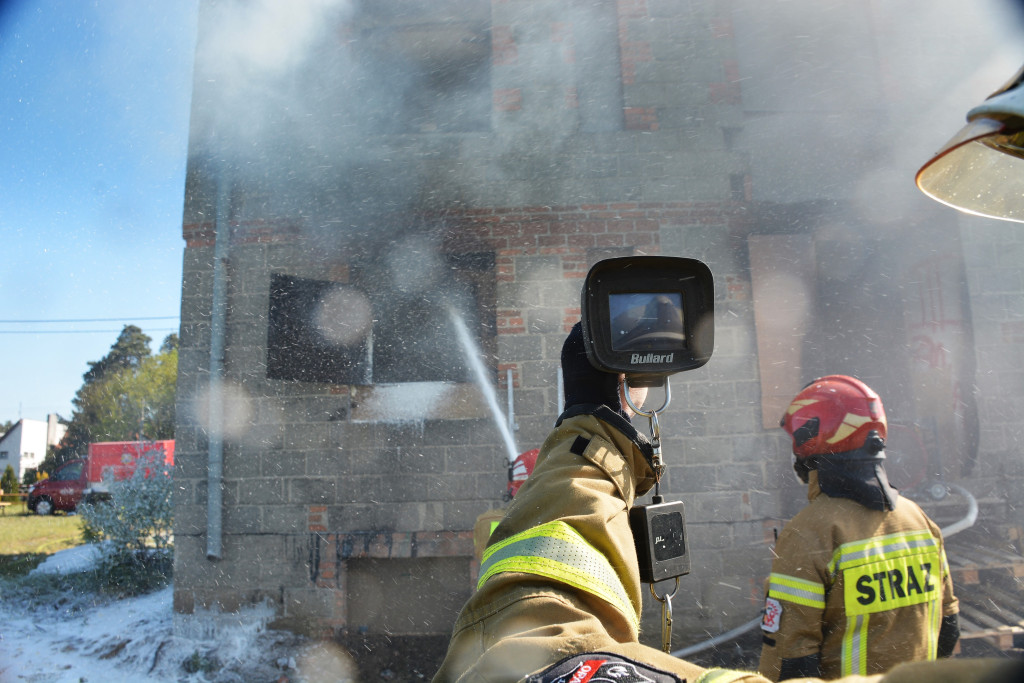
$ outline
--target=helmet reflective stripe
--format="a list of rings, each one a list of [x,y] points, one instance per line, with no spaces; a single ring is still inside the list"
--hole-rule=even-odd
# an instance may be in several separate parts
[[[833,444],[841,441],[855,432],[858,428],[872,420],[871,416],[862,416],[851,413],[847,413],[844,417],[841,424],[838,426],[835,434],[827,440],[827,443]]]
[[[823,584],[773,572],[769,579],[769,588],[768,593],[769,597],[815,608],[825,609],[825,589]]]
[[[793,401],[787,409],[787,413],[791,415],[796,412],[800,409],[807,406],[818,402],[818,399],[798,399]]]
[[[618,576],[605,556],[591,545],[574,529],[563,521],[553,521],[527,530],[487,548],[482,557],[478,590],[490,577],[503,572],[521,572],[546,577],[569,585],[605,600],[629,618],[635,628],[639,628],[640,615],[630,600]]]
[[[892,558],[918,553],[922,550],[936,547],[939,543],[927,530],[896,533],[841,545],[836,550],[828,568],[833,576],[851,565],[862,564],[867,560]]]

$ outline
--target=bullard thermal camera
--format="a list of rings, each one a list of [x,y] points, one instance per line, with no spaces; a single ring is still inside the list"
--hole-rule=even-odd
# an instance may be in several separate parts
[[[714,296],[713,277],[707,265],[697,259],[659,256],[634,256],[601,260],[589,270],[582,292],[582,328],[585,347],[591,364],[602,371],[625,374],[631,386],[660,386],[669,375],[697,368],[705,364],[711,356],[714,342]]]
[[[630,511],[630,523],[635,543],[641,580],[650,584],[652,593],[663,605],[662,647],[668,653],[671,645],[671,599],[678,588],[679,577],[690,573],[690,562],[685,533],[685,514],[682,501],[665,502],[659,491],[664,465],[661,456],[659,414],[667,408],[671,399],[669,375],[702,367],[711,357],[714,341],[714,289],[712,273],[705,263],[691,258],[656,256],[636,256],[601,260],[589,270],[582,290],[581,321],[584,343],[590,363],[599,370],[625,375],[625,401],[634,412],[649,419],[656,482],[652,504],[634,506]],[[660,408],[650,409],[635,406],[629,392],[630,387],[659,387],[663,387],[664,399]],[[656,593],[654,583],[675,578],[675,589],[664,595]]]

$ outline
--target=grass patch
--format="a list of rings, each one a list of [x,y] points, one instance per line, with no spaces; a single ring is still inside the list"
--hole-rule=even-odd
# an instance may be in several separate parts
[[[82,521],[78,516],[59,515],[41,516],[28,513],[23,503],[8,507],[4,514],[0,514],[0,577],[11,577],[24,575],[40,563],[49,555],[64,549],[83,544],[83,532]]]

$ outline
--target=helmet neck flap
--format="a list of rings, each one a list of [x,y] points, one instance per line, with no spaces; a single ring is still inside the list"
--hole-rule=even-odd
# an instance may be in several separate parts
[[[874,451],[870,446],[842,453],[815,456],[802,464],[808,469],[816,470],[818,474],[818,484],[822,492],[831,497],[847,498],[873,510],[893,510],[899,497],[898,490],[889,483],[884,467],[885,456],[884,451]]]

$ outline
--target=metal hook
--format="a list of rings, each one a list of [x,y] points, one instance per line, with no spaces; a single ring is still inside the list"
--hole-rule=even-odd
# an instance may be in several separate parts
[[[671,390],[668,376],[664,377],[661,386],[664,390],[664,400],[659,408],[648,410],[635,406],[630,395],[628,374],[624,380],[623,391],[627,405],[635,413],[648,418],[651,435],[652,455],[652,467],[655,473],[656,482],[660,483],[660,479],[664,471],[664,466],[661,456],[660,427],[658,417],[659,413],[666,410],[671,400]]]
[[[679,576],[675,577],[675,585],[671,593],[667,593],[663,596],[659,596],[655,589],[655,583],[649,584],[649,588],[655,599],[662,603],[662,648],[664,652],[671,653],[672,623],[672,607],[671,600],[678,590],[679,584]]]

